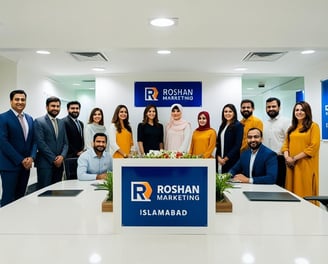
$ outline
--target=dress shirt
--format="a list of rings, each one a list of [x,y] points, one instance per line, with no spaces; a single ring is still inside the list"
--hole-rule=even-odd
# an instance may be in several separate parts
[[[78,162],[77,175],[79,180],[96,180],[97,175],[100,174],[105,173],[112,170],[112,163],[111,158],[108,152],[104,151],[101,157],[99,158],[96,154],[94,150],[90,148],[86,151],[82,153],[80,157],[78,158]]]
[[[249,172],[250,172],[249,177],[250,178],[249,181],[252,185],[253,183],[253,178],[252,174],[254,162],[257,154],[258,153],[257,149],[256,152],[254,152],[252,151],[250,159]]]
[[[25,141],[28,135],[29,128],[28,123],[26,119],[25,114],[23,112],[21,113],[16,112],[15,110],[11,109],[17,117],[22,127],[22,129],[24,133]]]
[[[278,154],[282,154],[281,152],[281,148],[284,142],[288,128],[290,125],[290,120],[287,118],[282,116],[278,116],[272,119],[271,118],[267,120],[264,122],[263,139],[263,144],[270,148],[271,149]]]

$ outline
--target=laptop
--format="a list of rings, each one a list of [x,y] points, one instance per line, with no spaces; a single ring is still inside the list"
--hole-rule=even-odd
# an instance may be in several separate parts
[[[251,201],[270,201],[289,202],[300,202],[300,200],[298,198],[287,192],[267,192],[249,191],[243,191],[244,195]]]
[[[38,195],[40,197],[72,197],[76,196],[81,192],[84,190],[80,189],[67,189],[65,190],[48,190]]]

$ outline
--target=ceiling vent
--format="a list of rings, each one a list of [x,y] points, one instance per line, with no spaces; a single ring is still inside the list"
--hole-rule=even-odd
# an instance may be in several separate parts
[[[278,60],[280,58],[288,52],[249,52],[245,58],[244,57],[243,61],[257,61],[270,62]]]
[[[89,62],[107,62],[108,60],[105,55],[99,52],[70,52],[70,53],[75,59],[79,61],[84,62],[88,61]]]

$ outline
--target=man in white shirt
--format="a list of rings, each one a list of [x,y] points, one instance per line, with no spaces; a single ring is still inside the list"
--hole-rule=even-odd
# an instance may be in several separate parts
[[[107,139],[107,135],[103,133],[96,133],[93,138],[93,148],[90,148],[86,151],[82,153],[78,159],[77,176],[79,180],[97,180],[106,179],[108,171],[112,170],[112,165],[111,158],[110,154],[106,151]]]
[[[266,112],[269,117],[264,123],[264,127],[263,134],[264,134],[263,141],[264,144],[275,152],[277,153],[278,163],[278,173],[277,184],[283,188],[285,184],[286,168],[285,161],[284,157],[281,152],[281,148],[285,139],[286,133],[290,125],[290,120],[287,118],[279,115],[280,107],[281,103],[279,99],[274,97],[271,97],[266,100]]]

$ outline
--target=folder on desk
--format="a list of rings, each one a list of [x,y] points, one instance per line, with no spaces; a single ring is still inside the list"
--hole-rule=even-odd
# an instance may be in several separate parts
[[[38,195],[40,197],[72,197],[76,196],[81,192],[84,190],[80,189],[66,189],[64,190],[48,190]]]
[[[290,202],[300,202],[300,200],[298,198],[287,192],[267,192],[249,191],[244,191],[245,196],[251,201],[271,201]]]

